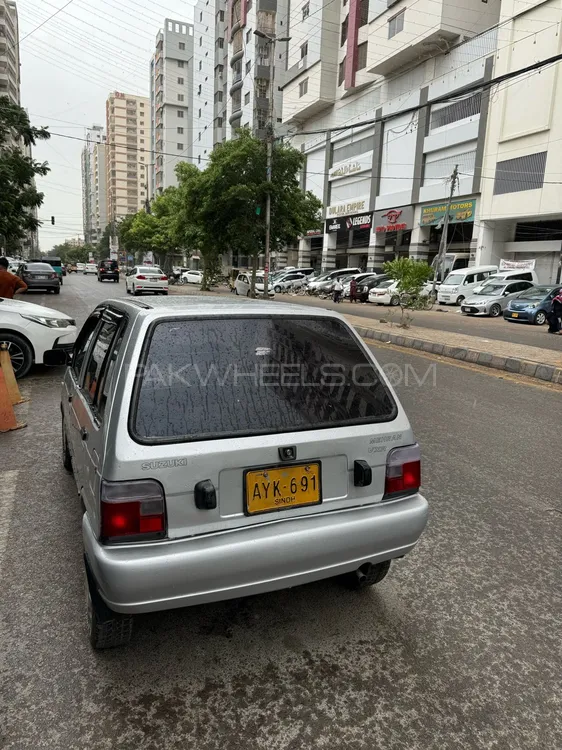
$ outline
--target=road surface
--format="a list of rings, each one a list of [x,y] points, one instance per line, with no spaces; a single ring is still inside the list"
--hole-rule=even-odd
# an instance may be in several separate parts
[[[28,429],[0,436],[0,582],[1,600],[0,747],[4,750],[279,750],[371,750],[530,749],[562,747],[561,568],[562,501],[560,497],[560,389],[407,351],[379,347],[374,349],[396,386],[423,449],[423,489],[431,504],[431,522],[416,551],[394,565],[383,584],[357,595],[330,581],[241,600],[139,617],[133,642],[127,649],[94,653],[87,642],[81,560],[80,510],[73,481],[60,466],[59,371],[39,370],[24,383],[31,402],[18,408],[28,422]],[[82,320],[98,299],[119,290],[102,287],[92,278],[70,278],[60,296],[44,300]]]

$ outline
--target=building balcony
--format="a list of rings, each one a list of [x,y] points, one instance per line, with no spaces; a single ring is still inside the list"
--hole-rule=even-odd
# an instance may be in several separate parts
[[[229,118],[229,121],[230,125],[234,126],[234,124],[241,120],[242,114],[242,110],[241,105],[238,104],[234,106],[238,107],[232,113]]]
[[[499,17],[499,11],[493,3],[484,8],[481,0],[466,0],[461,7],[450,0],[399,0],[395,2],[387,0],[388,8],[373,19],[368,28],[368,47],[367,70],[372,73],[385,76],[413,63],[448,51],[452,44],[468,34],[466,29],[470,29],[469,36],[474,36],[497,22]]]

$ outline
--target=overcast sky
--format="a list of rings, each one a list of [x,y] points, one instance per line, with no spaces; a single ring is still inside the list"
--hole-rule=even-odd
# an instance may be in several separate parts
[[[47,126],[52,133],[83,138],[85,128],[94,124],[105,125],[105,101],[111,91],[149,96],[149,62],[154,51],[155,37],[166,17],[192,22],[194,1],[185,0],[73,0],[68,7],[27,38],[22,38],[66,4],[69,0],[17,0],[20,27],[21,93],[22,105],[29,111],[32,125]],[[37,160],[50,162],[51,171],[48,177],[38,180],[38,188],[45,193],[45,201],[38,214],[45,222],[40,232],[41,251],[46,252],[55,244],[77,235],[83,235],[80,160],[83,142],[53,135],[49,141],[36,147],[34,155]],[[51,227],[50,216],[56,216],[56,225]],[[213,45],[210,37],[206,43]]]

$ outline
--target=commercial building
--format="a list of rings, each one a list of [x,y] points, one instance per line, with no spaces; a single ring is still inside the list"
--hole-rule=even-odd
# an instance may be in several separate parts
[[[482,183],[479,214],[480,222],[475,260],[480,263],[498,263],[501,259],[533,262],[540,281],[546,283],[559,281],[562,252],[562,75],[561,64],[556,63],[503,83],[495,88],[489,107],[487,139],[482,167]],[[511,44],[497,51],[495,66],[495,76],[525,68],[560,54],[560,3],[555,0],[523,3],[513,0],[503,0],[501,6],[502,25]]]
[[[17,7],[13,0],[0,0],[0,96],[6,96],[15,104],[20,104],[20,69],[19,46],[19,29]]]
[[[106,138],[105,129],[99,125],[94,125],[86,130],[85,135],[86,142],[82,152],[82,195],[84,239],[87,244],[96,244],[101,238],[104,230],[108,223],[106,172]]]
[[[106,125],[107,137],[106,156],[107,212],[108,223],[114,222],[130,214],[134,214],[145,207],[149,187],[151,156],[151,125],[150,102],[148,98],[113,91],[109,96],[106,103]]]
[[[497,47],[508,41],[500,23],[500,0],[464,0],[462,9],[448,0],[350,0],[342,4],[324,4],[319,0],[310,0],[291,10],[287,71],[281,83],[283,90],[283,120],[295,134],[291,142],[307,156],[302,186],[324,201],[323,233],[301,238],[298,253],[288,253],[288,264],[329,268],[357,266],[373,270],[399,254],[429,261],[438,251],[445,204],[455,164],[460,172],[447,240],[449,250],[477,254],[481,179],[490,92],[485,82],[492,78]]]
[[[193,161],[193,142],[194,32],[193,25],[185,22],[167,18],[156,38],[156,49],[150,64],[150,117],[152,129],[151,147],[153,159],[151,196],[161,194],[167,187],[178,185],[175,170],[180,161]]]

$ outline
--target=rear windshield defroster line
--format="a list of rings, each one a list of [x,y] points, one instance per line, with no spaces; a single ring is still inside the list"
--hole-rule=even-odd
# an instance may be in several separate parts
[[[143,444],[186,442],[308,430],[383,422],[395,419],[398,407],[381,376],[348,328],[340,320],[321,317],[272,316],[218,317],[208,318],[187,318],[157,321],[149,328],[136,374],[129,416],[129,431],[134,440]]]

